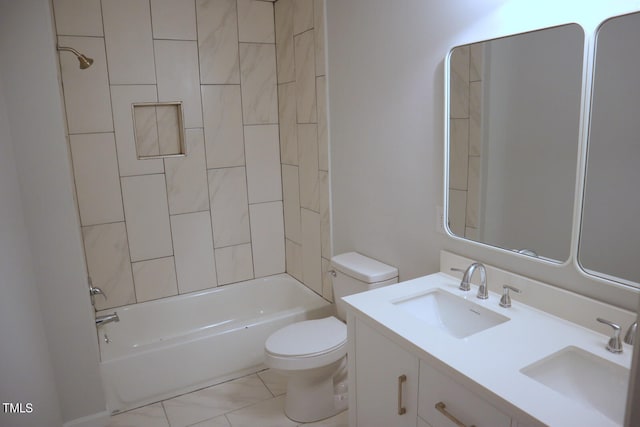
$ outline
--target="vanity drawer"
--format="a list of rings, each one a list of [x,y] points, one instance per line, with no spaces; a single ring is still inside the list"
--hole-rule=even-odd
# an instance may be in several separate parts
[[[493,406],[423,361],[420,361],[418,415],[434,427],[456,427],[460,425],[480,427],[511,427],[511,418],[498,410]],[[445,411],[461,423],[457,424],[445,416],[442,411]],[[435,407],[440,401],[446,406],[440,410]]]

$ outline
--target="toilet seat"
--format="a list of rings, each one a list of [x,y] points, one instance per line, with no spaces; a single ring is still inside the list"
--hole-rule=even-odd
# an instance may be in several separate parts
[[[287,326],[273,333],[267,340],[265,344],[265,364],[271,368],[287,370],[299,370],[323,367],[339,360],[347,354],[347,330],[346,325],[333,316],[328,318],[298,322]]]

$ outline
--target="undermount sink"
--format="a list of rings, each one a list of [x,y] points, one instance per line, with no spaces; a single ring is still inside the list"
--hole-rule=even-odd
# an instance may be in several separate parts
[[[629,370],[577,347],[569,346],[520,370],[523,374],[568,397],[575,401],[586,404],[622,426],[624,421],[625,407],[629,376]]]
[[[437,289],[421,295],[393,302],[397,306],[413,316],[431,325],[447,332],[455,338],[464,338],[498,325],[510,319],[463,298],[451,294],[441,289]]]

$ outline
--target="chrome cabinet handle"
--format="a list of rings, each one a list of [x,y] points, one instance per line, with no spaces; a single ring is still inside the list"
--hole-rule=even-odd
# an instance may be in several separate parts
[[[446,405],[441,401],[435,404],[435,408],[458,427],[467,427],[466,425],[459,420],[452,414],[446,410]],[[471,425],[470,427],[475,427],[475,425]]]
[[[403,384],[407,381],[407,377],[403,374],[398,377],[398,415],[402,415],[406,413],[406,407],[403,406]]]

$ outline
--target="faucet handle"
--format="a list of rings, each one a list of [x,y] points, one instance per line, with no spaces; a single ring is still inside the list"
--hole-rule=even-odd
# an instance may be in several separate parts
[[[606,347],[607,350],[613,353],[622,353],[623,349],[622,343],[620,337],[620,333],[621,329],[619,325],[608,320],[601,318],[596,318],[598,322],[606,324],[612,327],[614,331],[613,334],[609,340]]]
[[[463,273],[463,277],[460,283],[459,289],[463,291],[470,291],[470,283],[468,275],[468,269],[452,268],[449,269],[452,271],[459,272]]]
[[[637,321],[636,321],[631,325],[630,325],[626,333],[624,338],[624,342],[628,344],[633,345],[634,343],[637,327]]]
[[[509,291],[511,290],[512,291],[517,293],[521,293],[522,291],[521,290],[510,285],[503,285],[503,294],[500,300],[499,305],[502,307],[507,308],[511,307],[511,299]]]
[[[106,295],[102,289],[98,287],[90,286],[89,291],[91,296],[100,295],[106,300],[107,300],[107,296]]]

